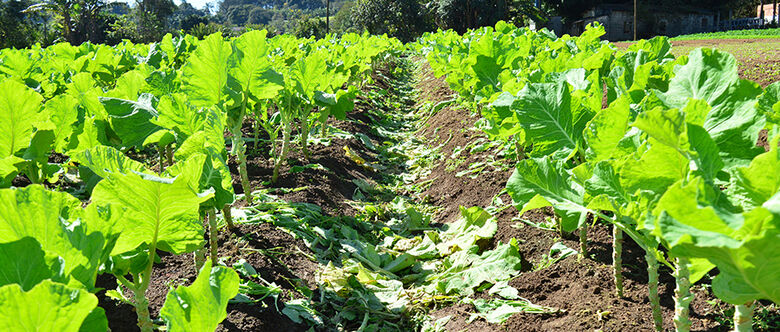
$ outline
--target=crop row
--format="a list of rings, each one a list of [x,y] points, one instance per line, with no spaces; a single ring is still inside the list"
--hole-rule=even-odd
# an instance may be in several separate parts
[[[228,147],[237,160],[245,199],[251,204],[252,196],[246,168],[246,144],[241,131],[247,117],[254,119],[254,142],[267,145],[274,161],[273,183],[294,144],[292,133],[297,125],[303,155],[308,158],[308,134],[328,135],[328,118],[344,118],[353,107],[359,85],[370,79],[371,67],[385,56],[403,48],[399,41],[385,37],[351,34],[342,37],[317,40],[287,36],[267,37],[265,31],[252,31],[229,41],[217,33],[200,41],[191,36],[165,37],[160,43],[137,45],[127,42],[114,47],[87,43],[77,46],[63,43],[44,48],[0,51],[0,189],[0,209],[0,329],[7,331],[107,331],[107,319],[95,296],[97,275],[113,274],[124,289],[113,293],[134,305],[143,332],[152,331],[158,323],[151,319],[146,297],[159,251],[175,254],[196,253],[194,265],[200,273],[192,285],[171,289],[159,314],[169,331],[213,331],[226,316],[227,302],[238,294],[240,279],[235,270],[217,264],[217,211],[221,211],[229,226],[233,227],[229,211],[236,199],[228,166]],[[205,244],[202,217],[208,222],[210,245]],[[20,179],[33,184],[18,189]]]
[[[516,166],[506,188],[520,212],[548,206],[555,210],[557,227],[562,233],[579,230],[582,255],[587,254],[587,227],[598,219],[613,225],[613,256],[615,292],[622,297],[623,283],[621,254],[624,235],[631,237],[646,253],[649,293],[656,330],[663,330],[658,291],[658,264],[671,268],[676,279],[674,324],[677,331],[689,331],[690,286],[709,274],[716,297],[736,306],[735,330],[750,331],[754,302],[765,299],[780,304],[780,215],[780,157],[778,153],[780,98],[780,82],[763,89],[758,84],[738,78],[736,61],[732,55],[712,49],[698,49],[676,59],[670,52],[671,45],[665,36],[640,41],[623,51],[600,39],[605,29],[598,24],[591,26],[579,37],[557,37],[545,30],[537,32],[500,22],[495,26],[475,30],[462,35],[447,30],[425,35],[412,47],[426,56],[436,75],[443,76],[462,101],[481,114],[480,128],[492,138],[515,146]],[[762,129],[767,133],[768,150],[756,146]]]

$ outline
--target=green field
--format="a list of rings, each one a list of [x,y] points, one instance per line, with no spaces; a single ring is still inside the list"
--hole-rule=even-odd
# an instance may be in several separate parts
[[[775,38],[780,38],[780,28],[771,28],[769,29],[757,29],[735,30],[706,33],[699,33],[695,34],[683,35],[671,38],[671,40],[697,40],[720,39],[752,39]]]

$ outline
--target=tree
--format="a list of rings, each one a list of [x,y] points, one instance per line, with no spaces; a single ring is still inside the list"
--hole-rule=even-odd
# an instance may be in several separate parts
[[[66,41],[73,43],[74,41],[74,34],[73,34],[75,10],[77,6],[77,0],[46,0],[30,6],[26,9],[24,11],[28,13],[35,13],[48,12],[54,14],[58,19],[61,25],[63,37]]]
[[[350,1],[345,3],[344,3],[334,16],[332,22],[331,31],[337,33],[356,32],[358,28],[355,23],[353,18],[352,12],[354,7],[355,1]]]
[[[326,23],[321,19],[305,15],[297,20],[297,23],[294,34],[298,37],[306,38],[310,37],[321,38],[325,37],[327,28]]]
[[[251,24],[268,24],[271,20],[274,14],[270,10],[259,7],[254,7],[249,13],[247,18],[247,22]]]
[[[518,23],[522,24],[522,18],[527,17],[537,21],[543,21],[542,15],[535,5],[535,1],[529,0],[485,0],[481,1],[469,0],[431,0],[428,5],[433,11],[437,25],[441,28],[446,29],[452,29],[461,33],[469,29],[473,29],[483,26],[491,26],[501,20],[510,21],[520,21]]]
[[[26,13],[23,11],[31,5],[28,1],[11,0],[6,2],[0,2],[0,49],[12,47],[17,48],[25,48],[35,43],[38,35],[37,29],[33,22],[33,13]]]
[[[357,0],[352,12],[355,23],[359,26],[374,34],[386,34],[398,38],[403,41],[410,41],[424,32],[432,29],[432,23],[429,14],[423,6],[416,0]]]
[[[135,14],[139,30],[138,34],[141,42],[152,42],[159,41],[167,31],[167,20],[174,12],[177,8],[172,0],[136,0]]]
[[[27,7],[24,11],[27,13],[35,13],[44,17],[53,16],[59,24],[62,35],[62,39],[73,44],[78,44],[88,41],[97,43],[101,43],[105,41],[109,25],[115,20],[115,16],[106,11],[108,4],[105,0],[46,0]]]

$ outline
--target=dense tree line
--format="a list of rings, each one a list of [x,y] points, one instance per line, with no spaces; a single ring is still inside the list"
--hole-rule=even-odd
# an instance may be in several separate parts
[[[236,34],[246,30],[264,28],[273,33],[293,33],[300,36],[323,36],[328,32],[338,33],[367,31],[378,34],[387,34],[405,40],[412,40],[424,32],[438,29],[453,29],[459,32],[482,26],[493,25],[500,20],[510,21],[518,25],[532,23],[543,25],[551,16],[562,16],[565,22],[578,19],[588,9],[601,4],[630,2],[630,0],[217,0],[202,9],[196,9],[185,0],[177,6],[172,0],[135,0],[130,4],[105,0],[1,0],[0,5],[0,48],[11,47],[23,48],[38,43],[45,45],[65,41],[77,44],[88,41],[95,43],[117,43],[124,39],[136,42],[150,42],[158,40],[166,33],[185,32],[201,36],[220,31],[226,34]],[[756,5],[774,0],[639,0],[640,6],[659,5],[671,8],[692,7],[727,10],[737,17],[755,16]]]

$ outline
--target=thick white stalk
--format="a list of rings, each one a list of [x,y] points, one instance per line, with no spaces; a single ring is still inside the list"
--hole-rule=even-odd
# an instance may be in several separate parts
[[[754,300],[743,305],[739,305],[735,306],[734,327],[735,325],[734,332],[753,332],[752,324],[753,322],[752,318],[754,313],[755,304]]]
[[[687,258],[676,258],[677,268],[674,275],[676,280],[675,297],[675,312],[674,323],[677,332],[686,332],[690,331],[691,323],[689,317],[689,309],[693,296],[690,292],[690,276],[689,267],[690,263]]]
[[[305,119],[301,119],[300,127],[301,133],[301,146],[305,159],[308,160],[310,159],[310,152],[308,149],[308,139],[309,131],[308,120],[304,118]]]
[[[580,244],[580,254],[578,258],[579,260],[588,256],[588,251],[587,244],[588,240],[587,233],[588,229],[587,218],[587,212],[582,212],[580,218],[579,222],[580,226],[579,238]]]
[[[223,212],[223,216],[225,220],[229,230],[233,230],[235,227],[232,218],[231,206],[228,204],[223,207],[222,212]]]
[[[613,261],[614,279],[616,290],[616,294],[618,297],[622,297],[624,288],[623,286],[622,265],[622,257],[623,235],[623,231],[618,227],[613,225],[613,254],[612,252]]]
[[[217,223],[215,213],[213,208],[209,208],[207,212],[207,217],[209,226],[210,256],[212,266],[217,266],[218,250],[218,236]]]
[[[251,205],[252,203],[252,193],[248,177],[247,168],[247,163],[245,153],[246,148],[240,135],[234,135],[233,140],[233,148],[235,152],[239,162],[239,172],[241,180],[242,187],[244,192],[247,203]]]
[[[645,255],[647,263],[648,281],[649,294],[648,296],[650,301],[654,324],[656,331],[663,331],[663,318],[660,305],[660,301],[658,291],[658,270],[659,264],[655,255],[652,251],[648,250]]]

